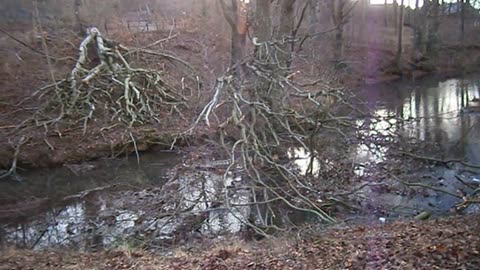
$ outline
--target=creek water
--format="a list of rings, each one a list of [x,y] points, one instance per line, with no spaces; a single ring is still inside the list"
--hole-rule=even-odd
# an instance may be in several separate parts
[[[21,172],[22,183],[4,181],[0,182],[0,239],[2,243],[27,248],[40,249],[50,247],[67,246],[82,249],[92,246],[115,246],[122,242],[123,236],[129,234],[140,218],[138,212],[125,209],[118,211],[108,219],[98,220],[99,213],[107,211],[110,206],[107,196],[101,196],[112,190],[140,190],[151,187],[161,187],[167,180],[167,171],[180,162],[181,158],[173,153],[153,151],[140,155],[139,164],[135,157],[99,160],[75,165],[66,165],[59,168]],[[381,85],[368,85],[361,91],[367,104],[374,109],[377,115],[384,117],[383,121],[366,124],[371,125],[371,132],[391,132],[389,123],[402,120],[401,130],[395,130],[417,140],[430,142],[437,146],[431,154],[440,159],[460,159],[473,164],[480,164],[480,114],[476,113],[480,103],[476,101],[480,96],[480,76],[470,78],[439,80],[434,78],[415,83],[407,82],[399,82]],[[406,207],[421,209],[436,204],[435,209],[445,211],[454,204],[454,198],[443,195],[427,200],[420,200],[392,195],[375,196],[378,205],[386,201],[399,201]],[[359,145],[352,154],[354,162],[361,165],[355,172],[361,176],[365,173],[362,169],[372,163],[383,162],[385,148],[380,147],[373,151],[371,145]],[[307,154],[300,149],[292,149],[291,157],[305,157],[298,159],[298,166],[305,170]],[[437,170],[430,176],[436,179],[454,179],[455,173],[450,170]],[[479,179],[478,172],[471,171],[466,177],[475,182]],[[80,192],[98,189],[95,196]],[[444,205],[439,205],[437,201],[442,201]]]
[[[377,115],[388,117],[396,117],[405,121],[401,131],[408,137],[436,144],[439,148],[434,155],[441,159],[452,159],[457,158],[473,164],[480,164],[480,158],[480,78],[474,76],[461,79],[450,79],[440,81],[434,78],[429,79],[417,84],[406,82],[384,85],[376,85],[368,86],[364,93],[370,107],[376,108]],[[386,124],[379,123],[379,129]]]
[[[43,169],[21,173],[22,182],[0,182],[0,238],[4,244],[12,244],[25,248],[41,249],[46,247],[65,246],[81,247],[98,240],[93,231],[96,227],[98,213],[108,207],[108,203],[102,196],[102,192],[107,193],[114,190],[139,190],[163,185],[167,181],[166,174],[168,169],[176,165],[180,159],[176,154],[164,152],[149,152],[141,154],[139,163],[134,156],[112,159],[104,159],[78,164],[72,164],[52,169]],[[115,225],[110,234],[110,238],[105,240],[106,244],[111,245],[116,241],[115,237],[123,234],[125,230],[131,227],[135,214],[125,211],[113,219]],[[82,197],[82,191],[101,189],[105,189],[94,196],[85,193]],[[76,193],[80,196],[67,199]]]
[[[363,95],[370,108],[374,108],[376,115],[382,116],[384,120],[370,124],[372,132],[398,134],[410,141],[419,142],[420,149],[411,149],[406,152],[412,152],[417,155],[431,157],[440,160],[460,160],[478,167],[480,162],[480,81],[479,76],[442,80],[430,78],[417,83],[407,82],[400,82],[392,84],[366,86]],[[368,189],[364,195],[368,197],[369,205],[383,206],[393,216],[414,216],[422,211],[427,211],[437,215],[449,214],[456,206],[460,199],[446,193],[457,194],[470,194],[480,181],[480,169],[471,167],[463,166],[458,163],[453,163],[449,167],[439,164],[426,166],[413,173],[403,175],[409,182],[422,183],[442,190],[447,192],[435,192],[431,190],[423,190],[419,192],[407,194],[400,192],[376,193]],[[360,145],[357,150],[357,162],[361,164],[378,163],[384,161],[387,147],[383,146],[375,148]],[[464,212],[470,213],[480,211],[478,205],[470,205]],[[402,143],[397,140],[398,145],[393,146],[397,150]],[[377,217],[386,213],[377,213]],[[361,169],[357,171],[363,173]]]

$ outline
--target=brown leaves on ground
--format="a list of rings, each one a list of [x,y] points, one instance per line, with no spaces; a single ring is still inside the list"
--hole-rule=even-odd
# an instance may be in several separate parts
[[[201,252],[178,253],[174,256],[167,257],[157,254],[141,252],[116,251],[93,253],[78,253],[55,251],[38,252],[17,250],[5,252],[0,257],[0,269],[243,269],[415,269],[480,269],[480,215],[445,218],[423,222],[419,221],[401,221],[383,225],[349,227],[345,229],[330,230],[321,235],[302,240],[292,239],[278,239],[270,243],[252,243],[246,246],[241,246],[233,243],[222,247],[200,248]]]

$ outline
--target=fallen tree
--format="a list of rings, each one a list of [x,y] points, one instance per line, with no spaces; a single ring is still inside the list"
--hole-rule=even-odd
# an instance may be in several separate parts
[[[88,122],[94,119],[104,119],[108,122],[117,122],[124,123],[130,126],[154,122],[161,122],[161,112],[166,112],[170,115],[175,112],[182,116],[181,108],[186,108],[188,98],[184,93],[187,87],[183,77],[180,81],[171,76],[164,70],[146,67],[135,67],[129,60],[134,54],[137,59],[141,56],[158,57],[176,63],[183,68],[178,73],[185,74],[192,74],[193,68],[186,62],[172,55],[148,50],[149,46],[142,48],[130,48],[102,36],[98,28],[90,28],[87,35],[82,41],[79,47],[79,55],[74,66],[65,79],[54,82],[36,91],[33,96],[43,100],[42,106],[32,118],[38,126],[46,126],[66,119],[75,122],[82,121],[84,132],[86,131]],[[192,79],[191,75],[186,80]]]
[[[225,189],[221,200],[226,208],[238,215],[246,211],[238,211],[239,207],[250,206],[251,211],[237,218],[263,235],[271,229],[286,229],[295,223],[291,218],[297,213],[315,217],[326,223],[334,223],[336,219],[327,212],[332,203],[316,183],[328,180],[322,178],[322,173],[332,169],[327,160],[322,160],[322,166],[313,174],[313,169],[317,156],[328,147],[337,148],[338,152],[330,160],[335,160],[345,155],[347,133],[355,132],[356,125],[347,113],[356,110],[349,100],[349,96],[330,73],[323,74],[313,80],[301,76],[301,73],[289,68],[276,57],[282,47],[280,42],[267,42],[259,43],[255,41],[255,53],[248,57],[241,63],[233,67],[217,80],[212,98],[199,115],[189,133],[193,133],[203,120],[206,125],[217,130],[217,155],[226,160],[227,165],[224,174]],[[309,163],[306,175],[294,165],[295,158],[290,153],[297,148],[301,148],[309,153]],[[238,204],[229,184],[231,175],[241,175],[242,180],[233,187],[234,190],[249,191],[251,202]],[[322,136],[333,143],[327,146],[321,146],[317,142]],[[340,114],[341,109],[347,111]]]

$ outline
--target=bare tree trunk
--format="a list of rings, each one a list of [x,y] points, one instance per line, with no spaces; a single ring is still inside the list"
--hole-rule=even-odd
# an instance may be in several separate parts
[[[398,17],[399,19],[398,14],[398,2],[397,0],[393,0],[393,9],[394,25],[395,33],[398,34]]]
[[[461,21],[460,25],[461,43],[463,47],[465,44],[465,23],[466,5],[465,0],[460,0],[461,6]]]
[[[272,35],[271,7],[271,0],[261,1],[261,0],[256,2],[255,11],[255,37],[258,43],[263,43],[272,39]],[[277,96],[276,93],[269,94],[268,91],[270,89],[271,81],[265,78],[260,78],[256,86],[256,91],[262,98],[268,102],[271,108],[277,109],[279,108],[274,105],[278,105],[275,97]],[[273,69],[273,64],[272,66],[273,59],[269,58],[267,46],[263,45],[255,45],[255,56],[258,61],[264,64],[266,69],[270,70]]]
[[[384,2],[384,19],[385,27],[388,27],[389,16],[388,1],[386,0]]]
[[[271,13],[271,0],[261,0],[257,1],[255,9],[255,35],[259,42],[264,42],[271,39],[272,32]]]
[[[239,33],[235,31],[232,31],[231,44],[231,66],[233,66],[241,61],[244,55],[244,49],[246,45],[246,35],[244,34]]]
[[[398,42],[397,46],[396,63],[398,68],[402,67],[401,66],[401,60],[403,48],[403,42],[404,14],[405,7],[404,6],[404,0],[401,0],[400,9],[400,16],[398,20],[399,21],[398,30]]]
[[[361,40],[361,39],[365,37],[368,30],[367,27],[367,15],[369,7],[369,0],[361,0],[361,20],[360,31],[358,31],[360,35],[360,40],[363,44],[363,42],[367,40]]]
[[[231,65],[234,66],[242,60],[244,53],[243,51],[245,47],[248,27],[245,9],[246,7],[244,1],[235,0],[231,0],[231,4],[229,8],[226,4],[224,0],[219,0],[219,1],[223,15],[229,24],[231,28]]]
[[[428,52],[427,47],[428,49],[428,40],[430,28],[430,23],[428,18],[430,15],[430,0],[426,0],[424,1],[424,5],[422,8],[423,12],[422,17],[422,23],[420,41],[420,50],[423,55],[424,55]]]
[[[204,17],[208,17],[208,9],[207,0],[199,0],[201,1],[201,5],[202,15]]]
[[[343,25],[339,27],[338,28],[335,35],[335,45],[336,49],[334,55],[335,59],[339,62],[343,60],[344,50],[344,29]]]
[[[280,7],[281,20],[280,21],[277,39],[287,41],[293,37],[294,26],[295,20],[294,8],[295,0],[281,0]],[[279,63],[282,67],[289,68],[291,61],[291,49],[289,45],[290,42],[281,42],[283,43],[279,46],[281,50],[278,55]]]
[[[309,33],[311,34],[315,33],[317,24],[318,22],[318,8],[319,4],[318,1],[310,1],[310,5],[309,16]]]
[[[440,23],[440,5],[439,0],[433,0],[432,3],[432,10],[431,27],[428,38],[428,45],[427,50],[429,54],[433,53],[434,55],[436,52],[439,44],[438,43],[440,42],[438,34]]]
[[[80,10],[82,3],[82,1],[80,0],[75,0],[74,5],[74,12],[76,23],[76,31],[81,35],[85,34],[85,30],[82,22],[80,16]]]
[[[344,50],[344,26],[346,22],[345,14],[344,10],[347,0],[330,0],[330,8],[332,13],[332,17],[333,23],[336,28],[335,34],[334,51],[334,61],[338,63],[343,60]]]
[[[415,54],[421,54],[420,51],[421,51],[420,47],[421,39],[420,41],[421,32],[420,17],[419,0],[416,0],[415,2],[414,19],[413,17],[414,23],[414,40]],[[416,55],[415,58],[418,58]]]

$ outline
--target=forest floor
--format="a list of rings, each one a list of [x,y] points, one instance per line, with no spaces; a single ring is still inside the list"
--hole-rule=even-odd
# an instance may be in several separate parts
[[[220,243],[202,242],[188,248],[180,248],[170,254],[165,255],[138,250],[125,249],[91,253],[83,253],[55,250],[45,251],[5,250],[0,255],[0,269],[426,269],[480,269],[480,215],[468,215],[466,216],[455,216],[426,221],[396,221],[391,223],[368,226],[360,225],[328,229],[320,234],[300,233],[295,236],[255,242],[244,242],[237,239],[225,239]]]

